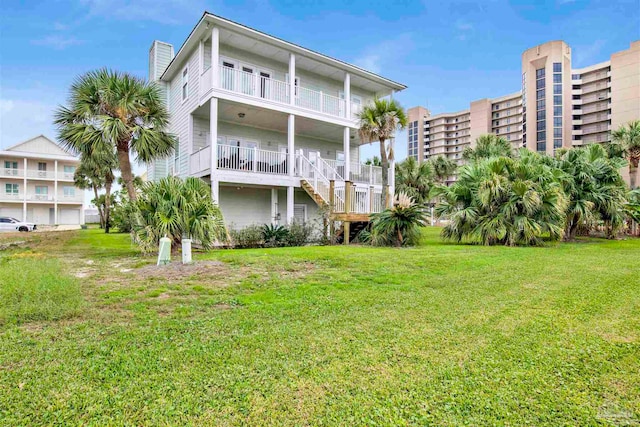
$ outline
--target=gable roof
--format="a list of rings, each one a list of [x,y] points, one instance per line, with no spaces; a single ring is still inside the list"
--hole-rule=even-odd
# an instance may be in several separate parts
[[[71,153],[63,148],[51,139],[42,134],[9,147],[4,150],[10,152],[18,152],[38,154],[47,154],[61,156],[67,156],[76,157]]]

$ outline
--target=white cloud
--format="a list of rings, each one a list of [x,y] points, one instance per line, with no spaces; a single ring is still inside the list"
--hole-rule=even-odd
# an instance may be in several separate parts
[[[52,34],[41,39],[32,40],[32,44],[37,45],[43,46],[50,47],[57,50],[62,50],[68,47],[81,44],[84,42],[75,38],[56,34]]]
[[[413,48],[413,41],[410,34],[406,33],[397,36],[396,38],[387,40],[375,45],[365,48],[363,52],[352,60],[354,64],[368,71],[376,73],[380,73],[384,72],[384,67],[392,63],[396,60],[402,57]]]
[[[53,124],[53,112],[56,106],[47,102],[30,99],[0,99],[0,146],[5,148],[40,134],[44,134],[55,139],[56,134]]]
[[[80,0],[80,3],[88,8],[89,17],[109,17],[115,19],[127,21],[148,21],[173,25],[188,22],[194,22],[201,13],[206,9],[204,0]]]

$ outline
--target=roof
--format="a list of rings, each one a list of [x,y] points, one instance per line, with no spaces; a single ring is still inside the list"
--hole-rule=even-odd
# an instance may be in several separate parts
[[[287,41],[209,12],[205,11],[199,21],[194,27],[185,41],[160,78],[160,80],[169,80],[178,70],[182,60],[181,55],[194,49],[199,41],[195,34],[198,32],[210,22],[222,28],[229,29],[242,34],[262,39],[266,42],[286,49],[289,51],[303,55],[320,62],[343,68],[354,74],[377,82],[386,85],[390,88],[399,91],[407,88],[407,86],[376,74],[354,65]]]
[[[65,158],[78,158],[53,140],[42,134],[41,134],[11,146],[1,151],[5,155],[18,155],[24,157],[47,157],[64,159]],[[51,147],[46,151],[36,146],[34,147],[38,140],[43,140]]]

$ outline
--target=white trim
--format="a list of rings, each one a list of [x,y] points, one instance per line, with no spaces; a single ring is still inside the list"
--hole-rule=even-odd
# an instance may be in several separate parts
[[[181,78],[181,104],[184,104],[189,98],[189,75],[191,74],[189,69],[189,65],[188,64],[182,69]],[[187,74],[187,77],[186,82],[185,81],[185,70]],[[186,83],[186,95],[185,92],[185,83]]]

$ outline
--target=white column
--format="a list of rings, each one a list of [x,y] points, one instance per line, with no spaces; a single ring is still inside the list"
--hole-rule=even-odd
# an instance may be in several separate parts
[[[58,162],[56,159],[54,162],[54,225],[59,223],[58,222]]]
[[[198,49],[199,69],[198,76],[202,75],[202,74],[204,70],[204,41],[200,39]]]
[[[289,82],[288,82],[290,90],[290,100],[289,100],[291,105],[295,105],[295,55],[292,53],[290,53],[289,58]]]
[[[344,168],[344,177],[342,177],[346,180],[350,180],[350,131],[349,127],[344,127],[343,134],[343,143],[344,159],[345,163]]]
[[[287,224],[291,224],[293,223],[294,215],[294,188],[293,186],[289,186],[288,188],[287,186]]]
[[[273,188],[272,190],[271,188],[271,212],[272,224],[277,225],[278,221],[277,219],[278,211],[278,190],[277,188]]]
[[[211,37],[212,48],[211,49],[211,55],[212,85],[213,88],[217,88],[219,85],[219,72],[220,68],[219,59],[219,28],[214,26],[212,30]]]
[[[28,163],[27,158],[24,158],[23,167],[24,167],[23,172],[23,221],[27,222],[27,171]]]
[[[219,185],[216,172],[218,159],[217,158],[218,149],[217,145],[218,127],[218,98],[212,97],[210,100],[210,143],[211,153],[210,174],[210,178],[212,190],[212,197],[215,203],[219,203]]]
[[[347,118],[351,118],[351,105],[350,82],[350,75],[349,73],[345,73],[344,82],[344,89],[343,89],[345,101],[345,117]]]
[[[288,120],[287,142],[288,144],[288,173],[290,177],[294,176],[295,162],[295,115],[289,113]]]

